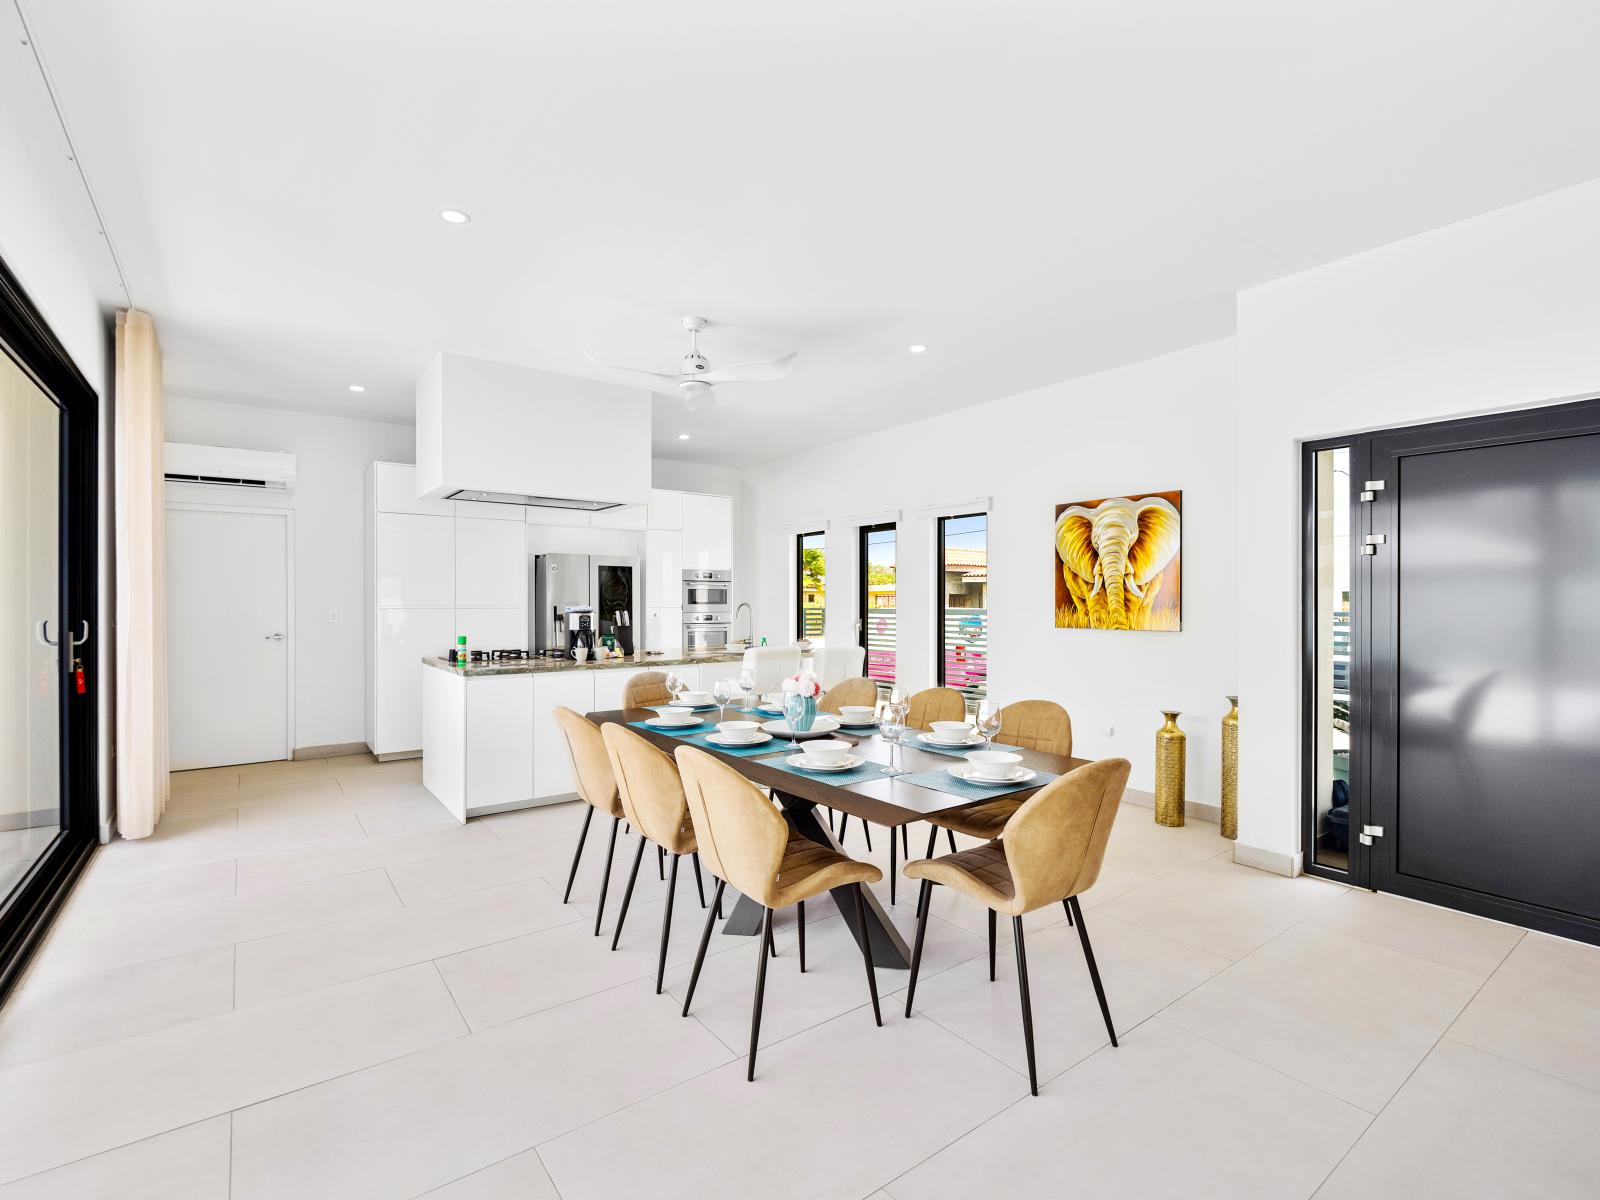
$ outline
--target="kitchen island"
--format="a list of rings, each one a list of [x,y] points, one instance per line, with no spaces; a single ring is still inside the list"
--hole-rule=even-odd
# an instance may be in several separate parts
[[[691,690],[710,690],[716,679],[738,676],[741,653],[696,656],[628,658],[580,663],[567,659],[508,660],[459,665],[441,657],[423,657],[423,784],[460,822],[472,817],[569,800],[576,796],[576,783],[566,740],[553,714],[559,705],[581,713],[622,708],[622,693],[632,679],[648,671],[670,671],[685,680]]]

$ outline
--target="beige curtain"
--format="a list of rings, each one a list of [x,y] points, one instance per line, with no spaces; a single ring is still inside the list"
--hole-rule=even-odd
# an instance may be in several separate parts
[[[127,839],[150,836],[165,809],[168,795],[168,768],[163,454],[164,446],[164,402],[161,353],[149,314],[127,309],[117,314],[114,420],[115,442],[116,662],[116,765],[118,831]]]

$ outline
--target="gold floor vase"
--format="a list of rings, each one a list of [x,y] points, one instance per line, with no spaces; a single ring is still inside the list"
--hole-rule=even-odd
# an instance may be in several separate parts
[[[1227,696],[1231,709],[1221,722],[1221,803],[1220,832],[1222,837],[1232,840],[1237,839],[1238,797],[1238,696]]]
[[[1181,828],[1185,823],[1185,795],[1186,735],[1175,722],[1180,713],[1174,711],[1164,711],[1165,723],[1156,733],[1156,771],[1155,820],[1158,825]]]

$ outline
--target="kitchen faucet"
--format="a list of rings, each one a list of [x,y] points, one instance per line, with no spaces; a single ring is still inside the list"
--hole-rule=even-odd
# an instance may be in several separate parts
[[[747,602],[741,602],[735,609],[733,617],[732,624],[736,624],[738,615],[740,610],[746,610],[749,614],[749,621],[746,640],[747,643],[753,643],[754,639],[753,624],[753,607]]]

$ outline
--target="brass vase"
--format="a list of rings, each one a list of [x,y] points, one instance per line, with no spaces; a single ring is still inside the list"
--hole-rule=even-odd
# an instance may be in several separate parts
[[[1164,711],[1165,722],[1156,735],[1156,771],[1155,820],[1158,825],[1181,828],[1185,823],[1185,793],[1186,735],[1175,722],[1180,713],[1174,711]]]
[[[1238,798],[1238,696],[1227,696],[1231,706],[1230,712],[1221,720],[1221,803],[1220,832],[1222,837],[1233,841],[1237,838]]]

